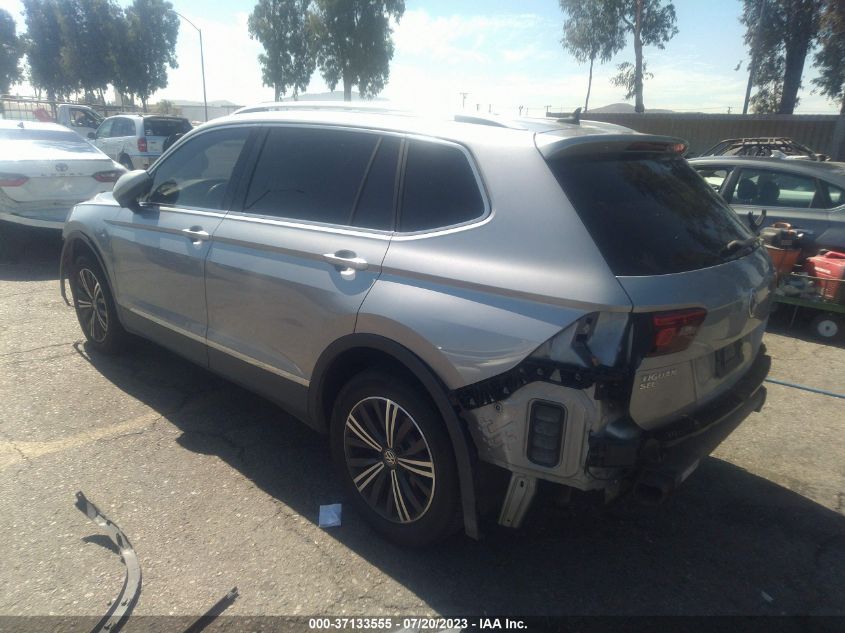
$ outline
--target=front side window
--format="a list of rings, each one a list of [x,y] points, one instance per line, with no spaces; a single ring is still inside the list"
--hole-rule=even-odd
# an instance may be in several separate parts
[[[381,137],[377,134],[327,129],[284,127],[274,127],[269,130],[253,174],[243,207],[243,212],[323,223],[349,225],[358,199],[370,200],[364,178],[379,153]],[[367,217],[367,212],[362,210],[361,217]]]
[[[248,128],[221,128],[207,132],[192,139],[170,155],[154,170],[152,187],[147,202],[162,205],[220,210],[236,164],[249,134]]]
[[[106,119],[100,126],[97,130],[95,134],[96,138],[106,138],[111,136],[111,130],[113,126],[115,119]]]
[[[817,193],[816,182],[814,178],[790,173],[767,170],[743,169],[740,173],[731,201],[735,204],[743,204],[759,206],[801,208],[822,207],[821,197]]]
[[[98,119],[88,111],[80,109],[70,109],[71,117],[71,125],[79,127],[87,127],[96,128],[99,123]]]
[[[445,227],[464,223],[480,217],[484,214],[485,206],[476,178],[465,154],[457,147],[440,143],[413,140],[409,142],[406,163],[399,226],[400,231],[411,232]]]

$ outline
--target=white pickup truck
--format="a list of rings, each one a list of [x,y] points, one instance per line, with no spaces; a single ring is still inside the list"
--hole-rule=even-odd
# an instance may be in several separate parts
[[[96,132],[104,117],[88,106],[76,104],[55,104],[46,101],[30,100],[3,97],[0,101],[0,110],[4,119],[38,121],[48,123],[57,123],[71,129],[87,140],[89,133]]]

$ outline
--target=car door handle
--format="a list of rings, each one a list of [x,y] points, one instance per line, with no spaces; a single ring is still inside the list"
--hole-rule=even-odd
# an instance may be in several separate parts
[[[334,253],[329,253],[323,254],[323,259],[328,262],[340,268],[361,271],[368,269],[368,264],[366,260],[357,256],[354,252],[348,251],[339,251]]]
[[[200,242],[208,239],[210,235],[200,227],[192,227],[188,228],[182,229],[182,233],[191,239],[192,242]]]

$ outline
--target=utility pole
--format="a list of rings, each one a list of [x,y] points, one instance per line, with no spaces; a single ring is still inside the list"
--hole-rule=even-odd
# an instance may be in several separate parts
[[[462,109],[466,109],[465,108],[466,99],[469,93],[467,92],[460,92],[459,94],[461,95],[462,99]]]
[[[545,109],[546,115],[548,115],[548,113],[552,105],[544,105]]]
[[[742,114],[747,114],[754,77],[757,67],[759,61],[757,52],[760,40],[760,34],[763,28],[764,23],[767,0],[761,0],[760,11],[758,17],[756,29],[754,37],[754,47],[752,51],[752,58],[749,67],[749,73]]]

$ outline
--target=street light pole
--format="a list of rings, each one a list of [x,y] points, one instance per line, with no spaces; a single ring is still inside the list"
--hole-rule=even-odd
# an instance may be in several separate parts
[[[203,92],[204,116],[206,123],[208,120],[208,110],[206,94],[206,84],[204,68],[204,59],[203,48],[202,31],[186,17],[174,10],[173,12],[178,16],[184,20],[190,25],[198,31],[200,47],[201,68]]]

